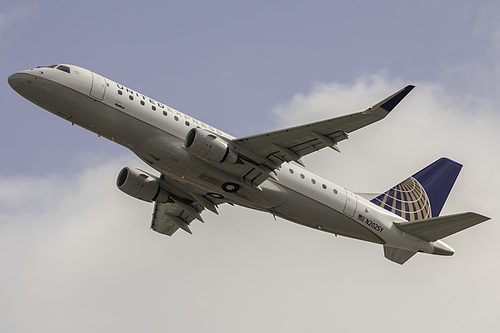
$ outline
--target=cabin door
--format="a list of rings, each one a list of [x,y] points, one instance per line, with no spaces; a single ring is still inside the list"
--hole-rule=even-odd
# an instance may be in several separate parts
[[[91,97],[95,98],[97,100],[102,100],[104,97],[106,86],[105,78],[97,74],[92,72],[92,84],[90,93]]]

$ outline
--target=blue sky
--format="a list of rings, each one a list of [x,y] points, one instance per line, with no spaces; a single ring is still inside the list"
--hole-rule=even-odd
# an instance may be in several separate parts
[[[472,327],[492,331],[500,327],[495,311],[500,294],[497,284],[499,274],[495,207],[499,200],[497,171],[500,116],[496,105],[500,105],[500,5],[495,1],[254,1],[250,2],[216,1],[111,2],[23,1],[0,3],[0,75],[6,79],[0,87],[3,120],[0,124],[3,162],[0,171],[0,266],[0,330],[12,332],[115,331],[205,331],[229,332],[329,330],[390,332],[397,331],[420,332],[428,327],[459,332],[468,332]],[[68,123],[20,98],[7,84],[7,76],[25,68],[66,62],[86,67],[238,137],[362,110],[409,83],[418,86],[388,119],[351,136],[341,147],[342,153],[322,152],[305,159],[306,165],[323,176],[355,191],[381,192],[438,158],[447,155],[465,166],[442,214],[475,210],[491,217],[493,221],[448,238],[457,253],[452,259],[418,255],[401,268],[384,259],[381,247],[322,233],[241,208],[222,207],[220,217],[207,212],[206,224],[193,226],[194,235],[180,234],[168,239],[148,230],[152,207],[127,197],[115,189],[114,180],[122,166],[144,166],[127,150]]]

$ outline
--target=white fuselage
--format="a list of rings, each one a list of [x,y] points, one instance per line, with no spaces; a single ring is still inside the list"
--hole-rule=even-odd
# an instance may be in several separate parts
[[[200,127],[228,140],[234,137],[126,87],[85,69],[72,65],[70,74],[55,68],[39,68],[22,71],[9,77],[9,82],[21,95],[41,107],[69,121],[128,148],[157,171],[167,176],[173,191],[177,188],[200,191],[216,197],[224,197],[228,202],[267,212],[299,224],[336,234],[390,246],[429,253],[434,252],[434,244],[406,234],[394,226],[393,222],[404,220],[344,188],[306,170],[294,164],[285,163],[276,171],[278,180],[267,179],[259,188],[246,184],[236,177],[193,155],[184,149],[184,139],[191,128]],[[234,193],[222,191],[221,186],[227,182],[239,183],[241,188]]]

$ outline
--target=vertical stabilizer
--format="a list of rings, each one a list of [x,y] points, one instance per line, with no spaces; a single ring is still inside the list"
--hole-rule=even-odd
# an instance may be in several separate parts
[[[455,182],[462,167],[462,165],[447,158],[441,158],[402,182],[382,194],[371,200],[371,202],[409,221],[421,220],[439,216],[446,200]]]

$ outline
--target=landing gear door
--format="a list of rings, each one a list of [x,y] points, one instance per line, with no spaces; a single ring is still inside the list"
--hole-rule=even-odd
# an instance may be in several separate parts
[[[102,100],[104,97],[106,86],[105,78],[97,74],[92,72],[92,84],[90,92],[90,96],[96,99],[97,100]]]

